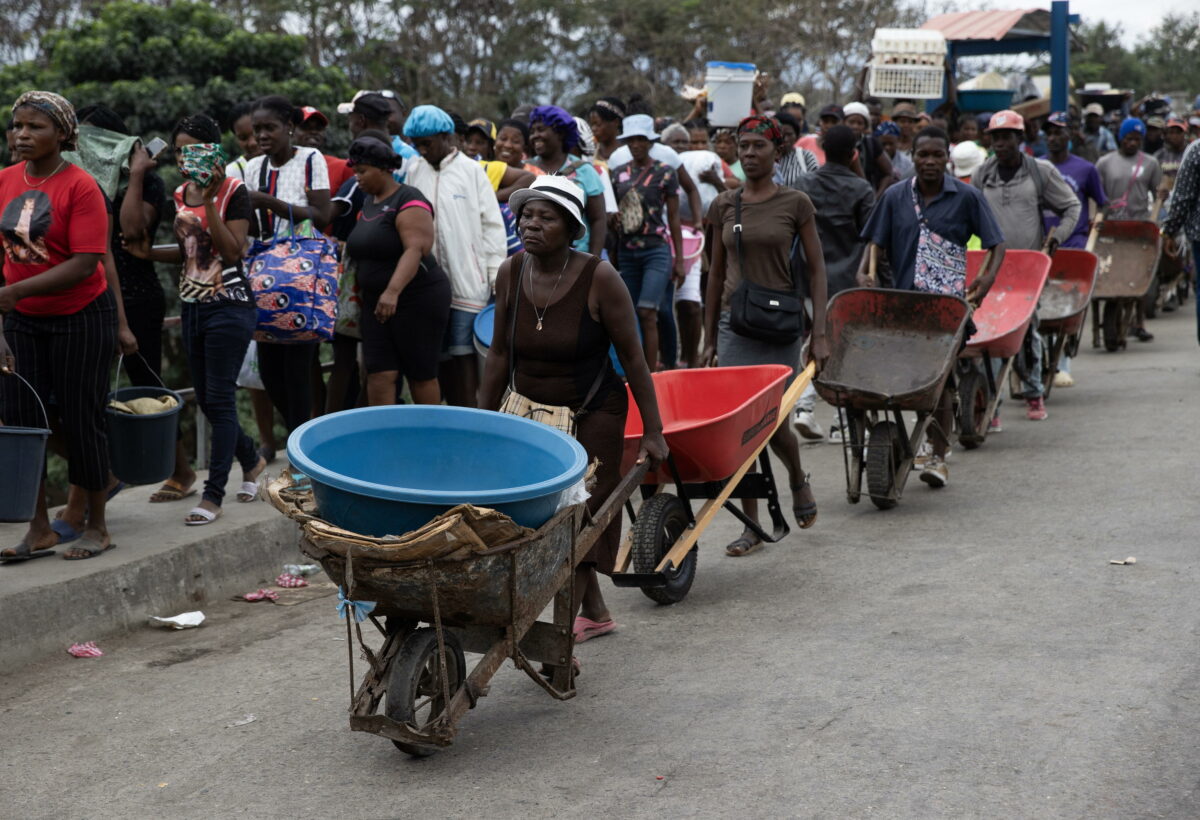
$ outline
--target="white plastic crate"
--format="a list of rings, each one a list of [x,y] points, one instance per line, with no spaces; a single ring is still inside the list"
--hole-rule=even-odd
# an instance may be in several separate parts
[[[916,99],[939,99],[943,92],[944,67],[940,60],[938,65],[884,64],[873,64],[869,66],[868,79],[868,92],[871,96]]]
[[[886,53],[915,55],[920,54],[931,54],[944,57],[946,53],[946,43],[944,35],[939,31],[919,29],[880,28],[875,30],[871,48],[873,54],[878,55]]]

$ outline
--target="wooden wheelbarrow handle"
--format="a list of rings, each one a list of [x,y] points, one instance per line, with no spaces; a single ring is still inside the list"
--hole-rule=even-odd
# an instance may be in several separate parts
[[[1089,253],[1094,251],[1105,216],[1104,212],[1100,211],[1093,222],[1085,248]]]

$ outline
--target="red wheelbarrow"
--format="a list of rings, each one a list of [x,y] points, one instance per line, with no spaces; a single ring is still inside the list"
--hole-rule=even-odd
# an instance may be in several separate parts
[[[1062,354],[1073,357],[1078,353],[1079,335],[1083,328],[1097,278],[1098,260],[1095,254],[1085,250],[1059,248],[1051,259],[1051,269],[1038,305],[1039,331],[1044,337],[1042,369],[1042,377],[1045,398],[1049,398]]]
[[[619,550],[612,580],[616,586],[641,588],[645,595],[660,604],[674,604],[686,596],[695,578],[698,538],[722,506],[765,542],[776,543],[790,532],[782,511],[766,445],[779,426],[787,422],[792,407],[813,377],[812,364],[787,385],[793,370],[780,364],[755,366],[675,370],[652,374],[670,456],[656,471],[647,473],[641,486],[642,503],[636,514],[631,503],[626,506],[633,523]],[[626,423],[622,471],[627,474],[635,462],[644,425],[632,399]],[[730,499],[765,498],[773,529],[768,534]],[[698,511],[692,511],[691,500],[704,500]]]
[[[989,423],[1000,401],[1000,389],[1012,369],[1014,358],[1019,353],[1046,283],[1051,264],[1049,256],[1038,251],[1010,250],[1005,255],[992,287],[973,315],[977,330],[959,356],[957,392],[958,396],[957,419],[960,443],[967,449],[975,449],[985,441]],[[968,251],[967,286],[973,282],[982,266],[986,255],[984,251]],[[992,359],[1000,359],[999,371],[994,370]]]
[[[851,289],[835,295],[826,310],[826,332],[832,353],[814,386],[823,399],[837,408],[843,436],[843,453],[849,502],[856,503],[861,499],[862,475],[866,472],[868,494],[877,508],[890,509],[899,502],[917,450],[938,407],[962,340],[969,312],[969,304],[959,297],[886,289]],[[918,420],[909,435],[903,416],[902,411],[916,411]]]

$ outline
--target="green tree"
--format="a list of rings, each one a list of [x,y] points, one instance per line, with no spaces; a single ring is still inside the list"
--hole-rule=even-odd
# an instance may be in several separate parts
[[[352,90],[342,69],[315,67],[310,60],[306,37],[275,33],[249,33],[230,18],[203,3],[180,2],[162,6],[119,0],[101,5],[96,14],[42,37],[42,57],[0,68],[0,99],[11,100],[33,86],[58,91],[77,105],[102,102],[123,115],[133,134],[168,133],[179,118],[202,110],[225,124],[234,104],[269,93],[280,93],[299,103],[314,105],[329,111]]]
[[[1102,20],[1096,23],[1084,23],[1076,29],[1077,39],[1080,45],[1071,56],[1070,72],[1078,87],[1091,82],[1108,82],[1116,88],[1143,88],[1145,81],[1145,71],[1138,58],[1121,43],[1122,31],[1119,25],[1110,25]]]
[[[1189,92],[1193,94],[1200,93],[1200,11],[1189,14],[1169,14],[1153,29],[1149,36],[1136,47],[1135,58],[1142,68],[1145,84],[1140,90],[1146,93]],[[1186,100],[1177,101],[1177,110],[1184,112],[1192,102],[1190,95]]]

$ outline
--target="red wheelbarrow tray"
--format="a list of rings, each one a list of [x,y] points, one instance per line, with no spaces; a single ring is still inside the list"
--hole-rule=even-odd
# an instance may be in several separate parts
[[[1102,221],[1094,250],[1099,260],[1098,276],[1093,295],[1094,299],[1140,298],[1145,294],[1156,271],[1162,250],[1158,226],[1151,222],[1130,220]]]
[[[1058,330],[1067,335],[1077,334],[1081,330],[1097,279],[1098,259],[1095,254],[1085,250],[1059,248],[1051,259],[1051,270],[1038,306],[1039,326],[1044,331]]]
[[[962,299],[953,296],[889,289],[851,289],[835,295],[826,310],[826,331],[831,353],[814,386],[823,399],[831,405],[864,410],[893,409],[928,411],[936,404],[961,343],[970,306]]]
[[[653,380],[667,444],[682,480],[688,483],[723,480],[733,475],[775,429],[782,397],[793,370],[783,365],[749,366],[677,370],[654,373]],[[631,392],[624,436],[622,474],[633,468],[643,430],[642,420]],[[648,473],[643,483],[652,484],[669,482],[673,479],[665,465],[657,471]]]
[[[994,283],[981,305],[975,311],[973,317],[977,329],[961,355],[965,357],[985,355],[995,358],[1009,358],[1019,351],[1048,277],[1051,264],[1050,257],[1038,251],[1020,250],[1008,250],[1005,256]],[[968,251],[967,283],[969,287],[976,277],[985,254],[983,251]]]

